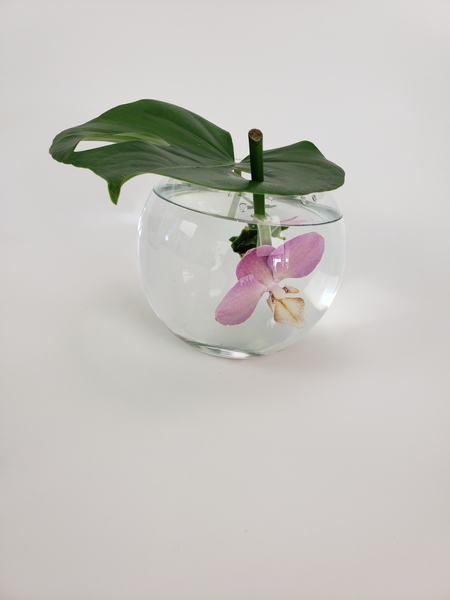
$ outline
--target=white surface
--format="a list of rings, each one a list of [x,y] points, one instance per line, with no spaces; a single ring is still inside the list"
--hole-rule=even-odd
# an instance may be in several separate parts
[[[447,600],[450,596],[450,463],[449,274],[450,5],[447,1],[399,2],[260,0],[256,2],[145,1],[2,2],[0,6],[2,88],[1,193],[2,279],[0,500],[0,600]],[[308,139],[347,171],[347,183],[337,195],[346,216],[349,256],[343,285],[330,311],[305,341],[270,358],[233,363],[204,355],[178,341],[156,320],[141,291],[136,264],[136,227],[140,210],[156,178],[147,175],[126,184],[118,208],[109,203],[105,183],[89,172],[57,164],[46,153],[55,133],[91,119],[112,106],[145,97],[165,100],[193,110],[233,133],[238,157],[246,154],[246,133],[251,126],[263,129],[267,148]]]

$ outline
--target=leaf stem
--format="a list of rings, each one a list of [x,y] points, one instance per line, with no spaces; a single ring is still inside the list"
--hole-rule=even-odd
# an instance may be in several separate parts
[[[253,181],[264,181],[263,152],[263,143],[262,145],[263,135],[259,129],[251,129],[248,134],[249,140],[251,175]]]
[[[264,181],[263,146],[263,135],[261,131],[257,129],[253,129],[248,132],[250,156],[251,177],[252,181],[260,182]],[[266,219],[265,204],[265,198],[264,194],[253,193],[253,200],[255,216],[261,219]],[[258,225],[258,245],[271,245],[271,229],[269,225]]]
[[[252,181],[260,182],[264,181],[263,149],[263,135],[261,131],[257,129],[251,129],[248,134],[249,142],[250,157],[251,177]],[[256,216],[261,217],[265,217],[265,199],[263,194],[253,194],[253,198],[255,213]]]

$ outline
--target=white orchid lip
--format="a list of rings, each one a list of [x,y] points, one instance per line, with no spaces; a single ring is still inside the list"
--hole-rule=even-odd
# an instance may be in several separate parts
[[[323,255],[325,245],[324,238],[316,232],[310,232],[295,237],[276,248],[269,245],[265,245],[249,250],[239,262],[236,270],[237,282],[228,292],[217,307],[215,315],[217,321],[223,325],[238,325],[250,318],[264,293],[269,292],[268,305],[272,309],[275,322],[301,327],[305,324],[304,314],[304,299],[288,297],[287,294],[296,294],[300,293],[297,288],[289,286],[282,287],[278,284],[284,279],[291,278],[301,278],[310,274],[319,263]]]
[[[300,328],[304,326],[306,322],[304,315],[304,307],[305,303],[303,299],[299,297],[297,298],[286,298],[282,300],[275,299],[270,295],[268,299],[268,304],[274,315],[274,320],[279,323],[285,324]]]

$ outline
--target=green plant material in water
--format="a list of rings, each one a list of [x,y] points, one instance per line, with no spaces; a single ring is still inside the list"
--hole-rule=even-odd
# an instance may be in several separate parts
[[[238,253],[242,257],[250,250],[258,246],[258,225],[254,224],[248,224],[241,232],[238,236],[234,236],[230,238],[231,246],[234,252]],[[286,238],[281,235],[283,231],[288,229],[288,226],[266,226],[270,228],[271,237],[275,237],[285,241]]]

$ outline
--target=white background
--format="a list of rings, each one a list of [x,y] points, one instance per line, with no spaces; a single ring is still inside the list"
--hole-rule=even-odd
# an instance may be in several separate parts
[[[247,1],[5,1],[0,2],[1,124],[1,291],[0,600],[448,600],[450,596],[450,326],[449,317],[450,2],[434,0],[401,2],[269,0]],[[237,156],[245,156],[247,129],[262,128],[267,149],[308,139],[347,171],[347,183],[336,194],[346,217],[349,255],[343,284],[330,311],[304,341],[272,357],[238,362],[206,356],[177,340],[154,316],[143,294],[137,274],[136,231],[139,213],[157,177],[146,175],[126,184],[117,208],[109,202],[105,182],[88,171],[55,163],[47,150],[57,132],[92,119],[114,105],[151,97],[186,107],[231,132]]]

